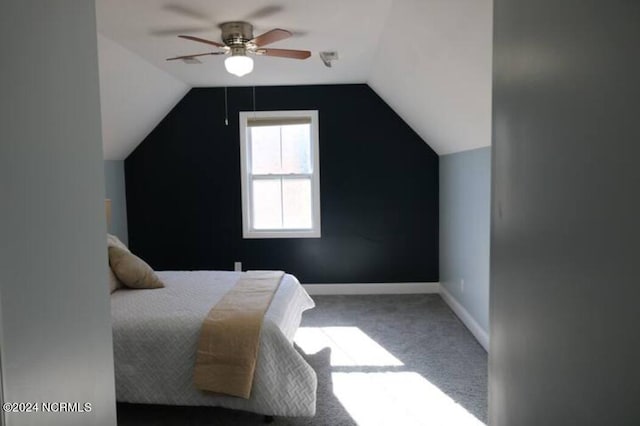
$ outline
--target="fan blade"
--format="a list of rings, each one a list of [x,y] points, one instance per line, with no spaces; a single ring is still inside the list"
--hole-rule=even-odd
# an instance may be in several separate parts
[[[168,4],[163,7],[164,9],[189,18],[203,20],[209,20],[208,16],[200,11],[191,8],[183,5],[175,4]]]
[[[285,7],[278,5],[273,5],[271,6],[266,6],[259,9],[255,11],[244,17],[244,20],[249,21],[256,19],[266,18],[274,14],[281,12]]]
[[[225,45],[220,43],[201,38],[192,36],[184,35],[178,35],[178,37],[207,44],[213,45],[219,47],[225,47]]]
[[[255,52],[260,55],[279,57],[297,59],[306,59],[311,56],[311,52],[303,50],[279,49],[259,49]]]
[[[250,41],[259,47],[269,44],[291,37],[291,32],[281,29],[274,29],[254,38]]]
[[[227,52],[210,52],[208,53],[196,54],[174,57],[165,59],[168,61],[184,59],[188,59],[202,56],[213,55],[222,55],[226,53]]]

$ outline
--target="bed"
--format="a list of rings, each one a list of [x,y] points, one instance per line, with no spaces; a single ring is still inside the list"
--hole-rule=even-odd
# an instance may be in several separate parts
[[[156,273],[165,284],[165,288],[146,290],[127,289],[115,291],[111,296],[115,364],[116,396],[119,402],[192,406],[216,406],[253,412],[270,416],[311,416],[315,415],[317,381],[316,374],[294,347],[292,341],[304,311],[313,307],[314,303],[294,276],[285,273],[266,313],[260,334],[259,351],[250,398],[246,399],[199,391],[193,385],[193,373],[199,336],[203,320],[212,307],[236,284],[242,273],[227,271],[160,271]]]

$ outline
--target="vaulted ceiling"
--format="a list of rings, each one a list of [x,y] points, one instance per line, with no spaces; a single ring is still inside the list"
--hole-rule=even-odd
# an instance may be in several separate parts
[[[105,159],[124,159],[191,87],[367,83],[440,155],[490,145],[491,99],[491,58],[492,0],[279,0],[96,0],[97,12]],[[207,45],[177,38],[176,34],[187,34],[220,41],[219,23],[243,19],[252,23],[256,35],[274,28],[283,28],[292,31],[294,36],[268,47],[312,50],[314,56],[304,61],[256,56],[254,72],[239,79],[225,71],[222,57],[205,56],[198,65],[164,60],[173,56],[211,51]],[[324,66],[317,53],[338,50],[339,58],[330,69]]]

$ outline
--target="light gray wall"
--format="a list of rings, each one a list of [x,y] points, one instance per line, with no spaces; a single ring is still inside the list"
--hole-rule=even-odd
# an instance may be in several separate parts
[[[640,91],[640,2],[631,0],[590,1],[495,0],[494,91],[494,135],[491,274],[490,422],[492,426],[640,425],[640,268],[640,190],[640,127],[638,123]]]
[[[109,232],[119,237],[119,239],[128,245],[126,205],[124,162],[123,160],[104,160],[105,180],[105,186],[106,198],[111,199],[112,207],[112,212],[111,223],[108,229]]]
[[[7,425],[102,426],[116,424],[114,380],[104,220],[104,175],[101,138],[95,12],[94,0],[8,0],[0,3],[0,77],[3,82],[0,105],[0,191],[2,204],[0,226],[0,279],[2,340],[0,344],[5,401],[18,402],[90,402],[93,406],[91,413],[52,413],[6,414]]]
[[[490,221],[491,157],[491,147],[487,147],[458,153],[441,156],[439,160],[440,186],[439,194],[440,198],[440,282],[446,289],[467,311],[484,331],[488,334],[489,326],[489,279]]]

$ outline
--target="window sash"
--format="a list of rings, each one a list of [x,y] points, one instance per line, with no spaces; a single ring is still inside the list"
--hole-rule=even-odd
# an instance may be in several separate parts
[[[293,173],[288,174],[249,174],[249,178],[253,180],[266,179],[279,178],[290,179],[288,178],[295,179],[313,179],[314,175],[313,173],[305,174]]]
[[[313,174],[272,174],[270,175],[257,175],[249,176],[248,198],[251,200],[250,208],[249,231],[259,233],[266,232],[312,232],[317,228],[315,213],[315,204]],[[255,205],[253,202],[253,181],[258,180],[273,180],[276,179],[281,179],[281,223],[284,222],[284,193],[282,190],[282,183],[286,180],[309,180],[311,185],[311,197],[310,201],[311,213],[311,227],[307,228],[292,228],[288,227],[268,228],[255,228]]]
[[[261,126],[280,127],[280,138],[279,142],[281,169],[282,167],[282,156],[283,152],[282,141],[282,131],[281,127],[288,124],[310,124],[309,153],[309,166],[310,174],[315,173],[315,157],[317,154],[314,148],[314,143],[316,143],[314,139],[318,135],[314,135],[314,127],[310,117],[301,117],[301,122],[294,122],[295,118],[287,119],[250,119],[249,122],[259,121]],[[251,127],[257,127],[257,125],[252,125],[246,124],[246,143],[247,155],[246,159],[247,165],[247,172],[249,176],[256,175],[265,175],[268,173],[253,173],[253,140],[251,131]],[[270,173],[274,175],[279,173]]]

